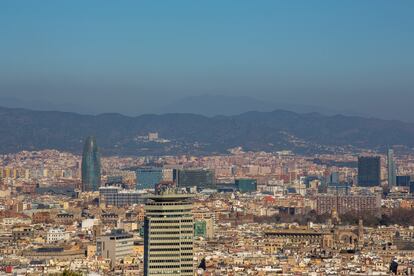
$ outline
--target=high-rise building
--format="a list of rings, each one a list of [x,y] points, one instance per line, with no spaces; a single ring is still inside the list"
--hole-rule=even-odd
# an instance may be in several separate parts
[[[405,175],[403,176],[396,176],[396,185],[398,186],[402,186],[409,187],[411,179],[411,176],[409,175]]]
[[[242,179],[237,179],[235,180],[235,184],[238,190],[243,193],[246,192],[253,192],[257,191],[257,180],[255,179],[251,179],[246,178]]]
[[[358,185],[362,187],[370,187],[377,186],[381,185],[381,166],[380,157],[375,156],[373,157],[362,156],[358,158]]]
[[[393,149],[388,149],[387,156],[388,177],[388,186],[391,187],[395,186],[396,184],[396,169],[394,157],[394,153]]]
[[[194,168],[189,169],[180,169],[176,171],[175,177],[175,181],[178,187],[193,187],[195,186],[199,189],[212,188],[216,188],[215,174],[214,170],[207,169],[201,168],[202,169]]]
[[[82,162],[82,191],[97,191],[100,186],[101,182],[101,168],[100,153],[99,153],[95,137],[90,136],[86,140],[83,151]]]
[[[193,251],[194,223],[192,209],[191,194],[178,194],[175,189],[167,189],[160,191],[155,195],[149,196],[145,207],[144,232],[144,276],[157,275],[171,275],[194,276]]]
[[[136,171],[136,175],[137,189],[154,189],[155,185],[162,181],[163,179],[163,172],[162,168],[154,167],[141,167],[143,168],[138,168]]]
[[[339,173],[337,172],[332,172],[330,175],[329,180],[329,184],[339,184],[340,180],[339,182]]]

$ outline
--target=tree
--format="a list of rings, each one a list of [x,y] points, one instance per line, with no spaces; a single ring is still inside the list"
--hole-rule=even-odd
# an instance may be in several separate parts
[[[65,269],[61,275],[62,276],[82,276],[82,273],[76,272],[75,271],[67,270]]]

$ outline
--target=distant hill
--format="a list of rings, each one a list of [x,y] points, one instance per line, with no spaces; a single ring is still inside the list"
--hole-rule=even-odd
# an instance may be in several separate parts
[[[205,94],[203,95],[191,96],[180,99],[161,108],[157,113],[161,114],[170,113],[189,113],[207,116],[224,115],[235,115],[251,111],[269,112],[278,109],[291,111],[301,113],[317,112],[330,115],[340,113],[338,110],[331,110],[323,107],[289,103],[265,101],[257,99],[253,97],[243,96],[230,96]]]
[[[410,148],[414,147],[414,124],[401,122],[339,115],[327,116],[316,113],[302,114],[280,110],[269,112],[249,112],[238,115],[206,117],[201,115],[185,114],[145,115],[130,117],[118,114],[84,115],[73,113],[49,111],[34,111],[23,109],[0,108],[0,153],[7,153],[25,150],[34,150],[51,148],[79,153],[82,148],[83,138],[89,135],[95,135],[103,153],[124,155],[171,154],[190,153],[194,154],[221,153],[232,147],[242,146],[245,150],[264,150],[268,151],[288,149],[298,152],[324,152],[343,147],[383,149],[388,145],[403,145]],[[154,142],[143,140],[141,136],[145,136],[149,132],[158,132],[161,138],[168,139]]]
[[[9,108],[21,108],[33,110],[46,111],[52,110],[57,111],[65,111],[78,112],[84,114],[90,114],[90,109],[86,109],[86,108],[75,104],[67,103],[56,104],[48,101],[40,100],[30,100],[13,97],[8,97],[0,96],[0,100],[1,106]]]

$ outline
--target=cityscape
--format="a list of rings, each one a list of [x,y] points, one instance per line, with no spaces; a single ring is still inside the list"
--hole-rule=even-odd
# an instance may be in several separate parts
[[[0,156],[1,260],[3,272],[28,275],[58,274],[67,271],[90,275],[350,275],[389,275],[393,264],[398,275],[411,275],[414,267],[414,155],[401,153],[397,147],[381,152],[299,155],[288,150],[276,152],[246,152],[241,148],[230,149],[229,154],[212,156],[100,157],[99,142],[95,137],[86,137],[82,156],[56,150],[26,151]],[[156,139],[158,134],[153,132],[147,135]]]
[[[331,1],[327,0],[193,1],[132,0],[114,1],[90,0],[32,1],[1,0],[0,5],[0,276],[361,276],[414,275],[414,34],[414,0]]]

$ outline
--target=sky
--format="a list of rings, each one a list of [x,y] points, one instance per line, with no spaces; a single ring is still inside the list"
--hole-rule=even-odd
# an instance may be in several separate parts
[[[57,0],[29,1],[1,0],[0,5],[0,101],[11,98],[33,103],[49,103],[54,107],[87,113],[117,112],[132,115],[157,112],[165,106],[187,97],[201,95],[246,96],[270,103],[290,103],[358,113],[385,118],[393,118],[413,121],[411,110],[414,102],[414,0],[367,0],[327,1],[318,0],[276,1],[213,0],[205,1],[184,0],[176,1],[107,1]]]

